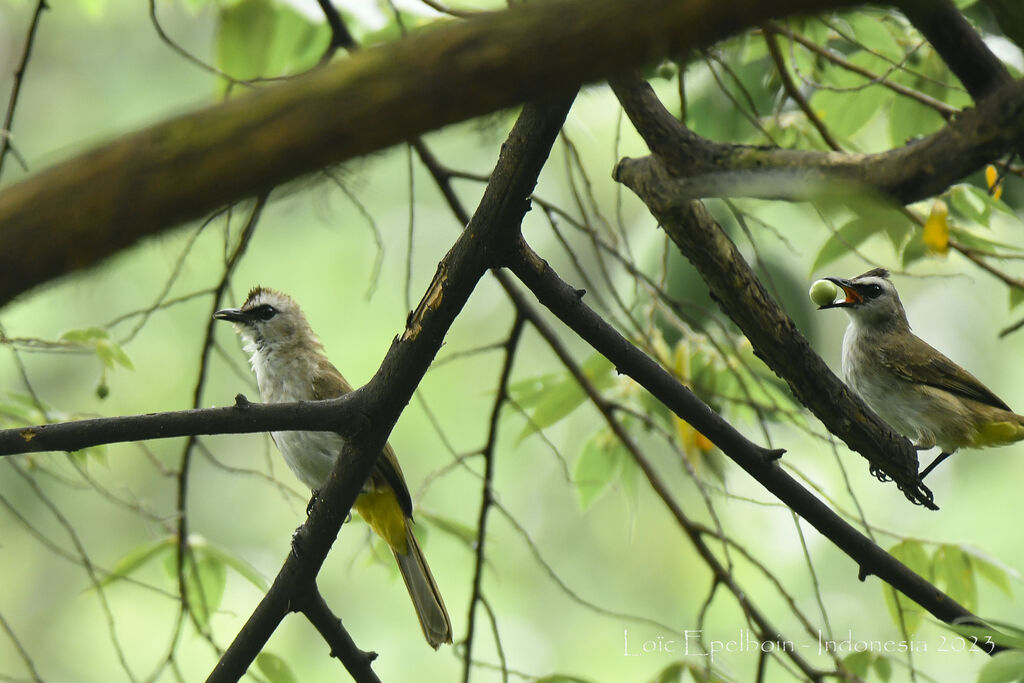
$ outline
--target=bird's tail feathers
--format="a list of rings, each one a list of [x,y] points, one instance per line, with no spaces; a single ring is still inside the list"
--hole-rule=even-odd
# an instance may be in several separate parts
[[[397,563],[409,593],[426,639],[435,650],[442,644],[452,642],[452,630],[451,623],[439,590],[412,530],[412,521],[406,518],[407,553],[401,553],[392,546]]]
[[[1001,420],[988,422],[981,427],[979,445],[996,445],[1013,443],[1024,439],[1024,416],[1012,414],[1012,419]]]

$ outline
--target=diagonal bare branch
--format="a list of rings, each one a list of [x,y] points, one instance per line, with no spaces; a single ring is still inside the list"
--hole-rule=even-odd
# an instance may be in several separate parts
[[[361,395],[364,429],[348,439],[347,457],[338,459],[333,471],[313,501],[307,521],[296,531],[291,552],[271,587],[208,678],[208,682],[235,681],[243,675],[292,606],[292,597],[315,581],[315,577],[398,418],[442,344],[446,332],[461,311],[480,278],[510,249],[529,204],[528,198],[575,96],[565,97],[546,105],[527,105],[508,138],[475,215],[440,265],[420,304],[407,321],[405,333],[395,340],[376,374],[365,386],[348,396]]]
[[[615,364],[617,371],[634,379],[667,407],[711,439],[722,451],[766,488],[858,563],[860,579],[875,575],[903,593],[944,622],[985,625],[981,619],[901,563],[844,520],[781,468],[778,463],[779,452],[772,452],[753,444],[712,411],[658,364],[630,343],[581,300],[581,293],[565,282],[523,242],[518,252],[511,257],[507,265],[546,307],[583,339]]]

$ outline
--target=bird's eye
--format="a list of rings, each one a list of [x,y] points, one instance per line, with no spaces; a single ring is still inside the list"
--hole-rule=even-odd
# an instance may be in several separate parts
[[[263,304],[252,310],[252,315],[264,321],[268,321],[278,313],[275,308],[268,304]]]
[[[881,286],[877,284],[871,284],[866,287],[864,291],[865,295],[869,298],[876,298],[881,294],[883,290]]]

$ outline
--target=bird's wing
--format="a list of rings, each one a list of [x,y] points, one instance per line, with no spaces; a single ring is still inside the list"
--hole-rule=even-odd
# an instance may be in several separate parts
[[[412,517],[412,499],[396,456],[389,443],[385,447],[377,461],[375,469],[371,477],[371,482],[379,482],[382,478],[394,492],[400,507],[407,517]],[[313,396],[315,400],[320,400],[342,396],[352,391],[352,387],[332,364],[324,358],[314,375],[313,384]]]
[[[396,456],[390,444],[386,444],[384,449],[376,464],[375,474],[383,477],[394,491],[397,500],[406,517],[412,517],[413,507],[411,496],[401,470]]]
[[[1011,410],[1004,402],[975,377],[925,342],[916,336],[909,335],[909,340],[902,339],[898,348],[879,348],[882,363],[895,374],[911,382],[924,384],[1004,410]]]
[[[325,359],[320,358],[313,376],[312,396],[314,400],[322,400],[340,397],[352,391],[352,387],[332,364]]]

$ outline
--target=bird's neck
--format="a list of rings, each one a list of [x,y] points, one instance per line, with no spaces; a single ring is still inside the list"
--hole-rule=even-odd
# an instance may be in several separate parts
[[[860,337],[884,336],[895,334],[911,334],[911,329],[907,319],[905,315],[891,315],[868,318],[861,316],[851,316],[849,332]]]
[[[250,362],[256,376],[262,402],[272,403],[309,400],[314,400],[312,383],[310,379],[315,373],[319,363],[325,358],[322,345],[316,338],[299,338],[270,344],[265,340],[253,340],[244,348],[251,353]]]

